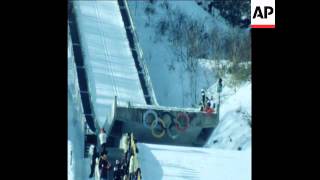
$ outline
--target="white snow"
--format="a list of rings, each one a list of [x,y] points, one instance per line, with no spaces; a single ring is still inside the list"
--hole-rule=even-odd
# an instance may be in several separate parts
[[[215,76],[211,69],[199,66],[195,74],[192,75],[188,70],[187,72],[185,66],[181,61],[177,62],[177,55],[172,44],[168,40],[167,34],[160,38],[156,30],[156,25],[159,19],[168,17],[168,13],[165,8],[161,7],[162,1],[156,1],[154,5],[151,6],[155,8],[155,14],[150,16],[150,26],[145,26],[148,21],[148,17],[145,13],[145,7],[149,4],[148,1],[129,1],[129,7],[141,47],[143,49],[144,57],[147,63],[156,96],[159,104],[165,106],[190,107],[193,105],[198,105],[200,89],[209,87],[215,80]],[[188,15],[192,18],[204,22],[207,29],[214,27],[219,27],[223,31],[227,29],[227,26],[224,21],[217,20],[211,16],[193,1],[168,1],[169,7],[175,11],[180,11]]]
[[[143,178],[149,180],[214,180],[212,179],[220,180],[251,180],[251,150],[241,151],[223,150],[208,148],[198,148],[190,147],[172,146],[148,144],[138,144],[138,150],[139,148],[138,158]]]
[[[222,94],[220,113],[220,121],[217,128],[214,131],[207,145],[211,147],[225,149],[233,149],[235,150],[239,148],[244,149],[251,148],[251,126],[248,124],[251,123],[251,83],[248,82],[243,85],[235,92],[231,89],[227,87],[223,89]],[[207,90],[210,93],[216,95],[216,84]],[[215,141],[214,145],[212,143]]]
[[[90,160],[84,158],[84,133],[83,129],[84,129],[83,125],[84,119],[80,117],[82,117],[82,113],[76,108],[79,108],[79,104],[75,103],[70,97],[68,94],[68,150],[68,180],[83,180],[87,179],[88,176],[89,178],[90,164]]]
[[[82,47],[84,50],[84,59],[89,78],[90,89],[90,93],[92,96],[92,100],[96,117],[101,128],[111,112],[111,106],[114,99],[114,95],[118,97],[118,103],[122,104],[130,102],[132,104],[145,104],[145,100],[143,94],[135,65],[129,46],[124,26],[117,1],[74,1],[76,6],[75,10],[80,32]]]
[[[85,119],[84,118],[83,111],[80,94],[79,86],[77,78],[75,62],[74,63],[73,51],[70,43],[70,39],[68,39],[68,142],[67,140],[68,146],[68,151],[67,149],[68,157],[68,180],[86,180],[89,174],[90,163],[88,159],[84,159],[84,123]]]

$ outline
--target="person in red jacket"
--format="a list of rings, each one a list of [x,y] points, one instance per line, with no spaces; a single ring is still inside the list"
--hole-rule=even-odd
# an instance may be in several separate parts
[[[214,113],[214,111],[211,107],[210,109],[210,106],[206,106],[205,112],[208,113]]]

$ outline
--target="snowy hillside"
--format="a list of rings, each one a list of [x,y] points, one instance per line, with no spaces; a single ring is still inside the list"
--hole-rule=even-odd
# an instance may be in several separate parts
[[[195,68],[195,72],[191,73],[186,67],[185,59],[179,55],[179,48],[172,44],[168,32],[160,36],[158,30],[160,21],[174,21],[177,12],[185,15],[187,19],[191,19],[196,20],[205,24],[204,29],[207,30],[213,28],[220,28],[221,31],[227,31],[227,26],[223,20],[214,18],[197,5],[195,1],[155,1],[153,5],[146,1],[129,1],[129,7],[135,26],[140,44],[143,50],[145,60],[146,60],[157,99],[160,105],[167,106],[190,107],[199,103],[199,95],[201,88],[207,88],[215,82],[216,78],[212,70],[202,66],[197,65]],[[147,8],[154,9],[154,13],[151,9],[149,14],[145,12]]]
[[[217,28],[221,31],[227,33],[230,28],[221,17],[217,16],[214,18],[210,15],[193,1],[155,1],[153,4],[148,1],[129,1],[129,7],[135,26],[140,44],[143,50],[157,98],[160,105],[186,107],[197,106],[199,101],[201,88],[208,89],[207,97],[213,95],[216,101],[218,97],[216,91],[215,62],[201,58],[197,59],[196,71],[193,73],[187,70],[184,61],[177,52],[177,47],[171,42],[169,32],[159,35],[159,22],[164,20],[169,21],[180,14],[185,14],[187,18],[194,19],[204,24],[204,29],[209,32],[213,28]],[[216,148],[237,149],[245,149],[251,145],[251,127],[248,122],[251,118],[251,83],[244,84],[235,92],[229,85],[225,85],[221,96],[220,123],[209,142],[208,145]],[[230,78],[223,79],[228,82],[224,83],[229,84]],[[226,61],[220,61],[226,64],[230,66]]]
[[[249,83],[244,84],[240,89],[235,92],[232,89],[225,87],[221,95],[220,121],[218,127],[214,131],[207,145],[211,147],[225,149],[241,150],[251,148],[251,83],[247,82]],[[214,93],[216,88],[214,84],[208,91]]]

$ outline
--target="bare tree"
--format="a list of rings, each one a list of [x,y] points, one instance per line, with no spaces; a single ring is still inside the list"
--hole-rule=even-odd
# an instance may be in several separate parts
[[[227,39],[227,49],[229,53],[228,56],[231,61],[231,65],[229,69],[228,70],[232,77],[231,81],[232,87],[233,85],[235,89],[243,82],[249,80],[251,73],[251,66],[246,66],[247,62],[251,61],[251,43],[250,34],[244,30],[241,30],[241,29],[237,27],[232,27],[234,28],[231,28],[229,33],[230,35]]]

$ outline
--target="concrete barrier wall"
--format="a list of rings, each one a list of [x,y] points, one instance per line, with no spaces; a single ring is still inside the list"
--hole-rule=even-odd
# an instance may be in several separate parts
[[[197,109],[188,108],[188,109],[169,107],[153,106],[132,106],[124,107],[115,105],[113,121],[109,131],[111,136],[116,137],[124,133],[134,133],[139,142],[162,144],[190,146],[203,146],[213,131],[213,129],[219,124],[218,114],[201,112]]]

